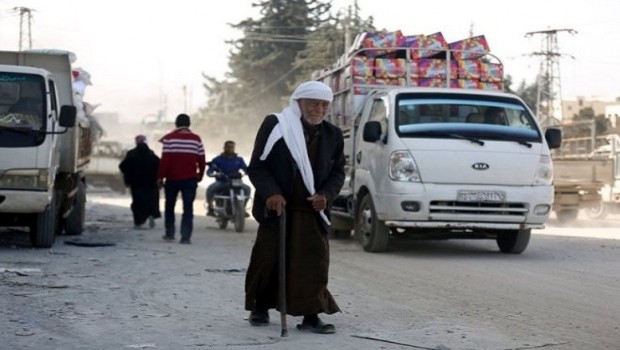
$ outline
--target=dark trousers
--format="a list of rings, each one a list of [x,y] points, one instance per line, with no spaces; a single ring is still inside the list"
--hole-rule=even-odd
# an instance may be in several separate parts
[[[180,233],[182,239],[188,239],[191,237],[193,228],[193,203],[196,197],[197,183],[197,179],[190,179],[188,180],[178,180],[166,181],[164,186],[165,194],[165,214],[164,216],[166,235],[170,237],[174,237],[176,229],[175,226],[175,210],[176,201],[180,191],[181,195],[183,206],[183,212],[181,220]]]

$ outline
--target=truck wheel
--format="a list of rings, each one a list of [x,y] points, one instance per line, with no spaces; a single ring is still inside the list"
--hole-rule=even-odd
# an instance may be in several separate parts
[[[516,230],[503,230],[499,232],[496,239],[498,247],[502,253],[515,254],[521,254],[526,248],[528,246],[531,235],[531,229],[520,229]]]
[[[86,187],[84,183],[80,181],[77,186],[77,190],[74,197],[73,202],[73,207],[71,211],[65,220],[64,225],[64,230],[66,235],[81,235],[84,230],[85,214],[86,192]]]
[[[235,204],[234,202],[235,207],[234,222],[235,231],[239,233],[243,232],[245,227],[245,213],[244,202],[241,200],[235,200]]]
[[[568,224],[576,220],[578,215],[578,209],[563,209],[565,210],[560,210],[556,212],[557,220],[558,218],[559,223],[563,225]]]
[[[356,216],[355,223],[355,232],[361,245],[366,252],[382,252],[386,250],[389,237],[389,229],[384,222],[377,219],[376,211],[370,194],[366,194],[360,202]]]
[[[585,213],[588,218],[593,219],[605,219],[609,213],[607,204],[601,201],[599,201],[594,205],[585,209]]]
[[[57,212],[56,196],[54,195],[52,198],[51,202],[43,213],[37,214],[36,221],[33,225],[30,226],[30,238],[32,246],[39,248],[48,248],[52,246],[55,240],[56,226],[58,213]]]

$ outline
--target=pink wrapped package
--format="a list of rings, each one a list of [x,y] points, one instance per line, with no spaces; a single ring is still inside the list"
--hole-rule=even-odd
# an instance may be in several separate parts
[[[392,32],[372,33],[367,33],[363,40],[362,45],[365,48],[378,48],[401,47],[405,40],[405,38],[400,30]],[[386,54],[395,50],[387,50],[368,50],[364,51],[364,54],[369,57],[374,57]]]
[[[477,60],[458,60],[456,62],[458,69],[458,78],[471,79],[480,79],[480,62]]]
[[[406,59],[377,58],[375,61],[375,77],[380,78],[398,78],[406,76]]]
[[[489,47],[486,39],[483,35],[465,39],[448,44],[451,51],[452,50],[454,58],[458,60],[479,58],[490,52],[489,51]]]
[[[374,68],[373,65],[374,60],[366,57],[360,56],[356,56],[351,59],[351,75],[356,76],[372,76]]]
[[[448,73],[447,66],[447,61],[440,59],[420,59],[416,61],[417,63],[418,78],[446,78]],[[453,80],[457,78],[457,72],[458,70],[456,62],[452,61],[451,62],[450,76]]]
[[[442,78],[419,78],[418,81],[418,86],[423,87],[446,87],[446,80]],[[454,81],[454,84],[456,84],[456,81]]]
[[[433,34],[424,36],[418,36],[417,40],[413,40],[410,46],[414,49],[411,51],[412,59],[423,58],[428,57],[444,52],[448,49],[448,45],[441,32],[438,32]]]
[[[360,76],[353,76],[352,78],[352,82],[354,86],[353,93],[356,94],[365,94],[369,92],[372,88],[363,87],[359,87],[356,85],[374,85],[375,83],[375,78],[371,76],[364,77]]]
[[[479,87],[480,89],[491,90],[495,90],[502,91],[503,89],[503,84],[500,82],[481,82],[479,83]]]
[[[502,82],[503,76],[503,66],[498,63],[494,63],[480,62],[480,80],[487,82]]]
[[[408,65],[408,73],[411,79],[417,79],[419,76],[419,62],[417,61],[411,61]],[[407,70],[406,73],[407,75]]]
[[[406,86],[407,83],[405,78],[379,78],[375,79],[375,84],[378,85],[402,86]]]
[[[457,82],[457,88],[474,89],[479,89],[480,87],[480,83],[478,79],[458,79]]]

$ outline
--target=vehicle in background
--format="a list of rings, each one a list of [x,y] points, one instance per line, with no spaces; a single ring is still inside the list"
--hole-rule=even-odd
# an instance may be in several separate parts
[[[106,140],[100,140],[95,143],[92,157],[90,163],[85,171],[89,185],[100,186],[107,187],[119,193],[124,194],[128,191],[124,181],[123,176],[119,168],[119,164],[124,158],[127,151],[126,147],[120,141]]]
[[[345,137],[346,177],[345,185],[331,207],[332,233],[333,237],[349,237],[352,229],[365,251],[380,252],[386,250],[390,237],[401,234],[430,238],[480,238],[495,239],[501,252],[519,254],[526,249],[533,229],[543,228],[553,204],[553,172],[550,148],[560,147],[561,131],[557,129],[542,130],[526,103],[517,95],[501,92],[501,61],[487,52],[478,52],[441,47],[433,51],[433,56],[422,58],[421,47],[366,46],[367,41],[358,37],[356,47],[330,67],[314,72],[312,77],[331,86],[334,92],[334,100],[327,118],[342,129]],[[466,76],[476,73],[478,77],[483,75],[481,66],[486,68],[486,82]],[[374,56],[378,50],[387,54],[388,58]],[[379,39],[378,43],[394,42]]]
[[[31,244],[36,247],[51,247],[57,234],[80,235],[84,229],[86,190],[84,170],[90,160],[93,138],[88,119],[79,117],[72,84],[72,53],[64,51],[34,52],[26,51],[19,52],[1,51],[0,56],[0,225],[5,226],[29,227]]]

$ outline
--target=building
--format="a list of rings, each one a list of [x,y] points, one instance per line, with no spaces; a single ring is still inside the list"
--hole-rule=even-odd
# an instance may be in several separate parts
[[[594,112],[595,116],[603,114],[607,115],[606,108],[611,105],[620,104],[617,100],[609,99],[603,99],[599,97],[592,97],[589,99],[587,99],[583,96],[579,96],[574,100],[562,100],[562,114],[563,122],[567,122],[572,120],[574,116],[579,113],[579,111],[585,108],[591,108]]]

